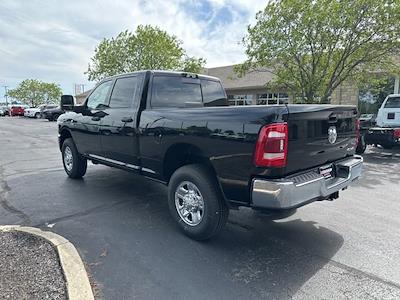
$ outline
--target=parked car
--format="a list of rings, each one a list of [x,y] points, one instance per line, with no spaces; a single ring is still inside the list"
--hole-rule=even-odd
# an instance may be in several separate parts
[[[64,168],[69,178],[80,178],[85,175],[88,160],[139,174],[168,186],[168,202],[171,215],[181,230],[190,237],[199,240],[207,239],[218,233],[227,221],[229,210],[243,206],[279,215],[290,212],[313,201],[332,200],[339,197],[339,192],[347,187],[361,175],[363,158],[354,154],[357,143],[357,110],[354,106],[330,105],[287,105],[230,107],[220,80],[214,77],[176,72],[154,71],[141,71],[103,79],[92,91],[82,106],[74,106],[73,96],[63,95],[60,104],[67,112],[58,118],[59,142]]]
[[[37,119],[42,117],[42,112],[47,109],[51,109],[59,107],[57,106],[59,105],[51,104],[43,104],[35,108],[30,108],[25,110],[24,115],[24,116],[33,118],[37,118]]]
[[[25,105],[13,104],[10,108],[10,116],[22,116],[24,115],[24,111],[26,107]]]
[[[4,107],[0,107],[0,116],[5,116],[9,114],[9,110],[7,106],[2,106]]]
[[[400,94],[392,94],[387,97],[382,104],[378,112],[376,119],[376,126],[367,129],[365,133],[365,140],[367,144],[381,145],[384,149],[385,148],[389,149],[396,145],[400,145]]]
[[[368,128],[376,125],[376,115],[374,114],[361,114],[359,118],[360,123],[360,127],[364,128]]]
[[[44,118],[50,121],[56,121],[60,115],[64,113],[64,109],[63,111],[60,107],[56,107],[54,108],[44,109],[42,112],[42,118]]]

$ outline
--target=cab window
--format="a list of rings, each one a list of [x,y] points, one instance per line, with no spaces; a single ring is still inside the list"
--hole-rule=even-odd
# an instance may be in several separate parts
[[[96,87],[89,97],[87,103],[87,107],[90,109],[97,109],[101,107],[103,105],[108,105],[108,97],[110,89],[112,85],[112,81],[110,80],[100,84],[100,85]]]
[[[203,96],[204,106],[226,106],[228,105],[228,101],[226,97],[226,95],[222,86],[220,82],[218,81],[208,80],[202,79],[201,82]]]
[[[400,108],[400,97],[390,97],[392,98],[388,98],[386,104],[385,103],[385,108]]]
[[[109,106],[112,108],[127,108],[131,107],[133,102],[136,98],[136,93],[138,81],[136,76],[134,77],[126,77],[117,79],[112,92]]]
[[[194,79],[182,77],[174,76],[153,76],[152,92],[151,105],[153,108],[170,107],[186,107],[190,103],[195,103],[202,104],[202,97],[200,83],[199,79]]]

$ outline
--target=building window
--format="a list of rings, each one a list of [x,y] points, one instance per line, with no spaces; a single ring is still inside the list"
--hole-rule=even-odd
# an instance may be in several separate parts
[[[289,98],[288,94],[284,93],[268,93],[264,94],[258,94],[257,97],[257,102],[256,100],[257,105],[275,105],[286,104],[289,102]]]
[[[234,106],[252,105],[252,103],[253,95],[249,94],[245,94],[243,95],[228,95],[228,97],[229,105]]]

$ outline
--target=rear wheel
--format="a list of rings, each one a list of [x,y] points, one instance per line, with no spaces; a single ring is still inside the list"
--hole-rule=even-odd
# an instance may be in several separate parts
[[[363,154],[365,152],[367,145],[365,141],[364,135],[360,135],[357,146],[356,151],[357,154]]]
[[[214,236],[220,232],[226,223],[229,213],[229,209],[216,182],[215,176],[205,167],[201,165],[194,164],[181,167],[172,175],[169,185],[169,191],[168,195],[169,207],[172,216],[182,231],[188,236],[196,240],[205,240]]]
[[[69,177],[74,179],[81,178],[85,175],[87,168],[87,160],[79,154],[73,141],[70,137],[64,141],[61,149],[64,168],[65,171]]]
[[[37,119],[41,118],[40,117],[40,113],[38,112],[36,113],[35,113],[34,117]]]
[[[57,121],[57,120],[60,115],[61,114],[56,114],[52,117],[52,121]]]

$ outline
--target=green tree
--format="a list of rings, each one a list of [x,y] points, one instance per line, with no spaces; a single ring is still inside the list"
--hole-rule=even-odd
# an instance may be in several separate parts
[[[133,34],[127,30],[110,39],[103,39],[97,47],[86,72],[88,76],[89,80],[100,80],[106,77],[118,74],[147,69],[170,70],[182,70],[196,73],[202,70],[206,60],[202,58],[188,57],[185,51],[181,46],[182,42],[178,40],[176,36],[171,35],[157,27],[153,27],[149,25],[144,26],[140,25]]]
[[[395,82],[395,78],[381,75],[371,76],[371,77],[367,82],[363,82],[359,87],[359,91],[360,95],[358,105],[360,113],[376,113],[388,95],[393,93],[394,89]]]
[[[248,58],[245,63],[236,69],[241,74],[256,69],[263,69],[275,75],[272,86],[286,87],[293,95],[300,97],[307,103],[318,102],[327,103],[332,93],[343,81],[352,80],[358,81],[368,79],[367,73],[383,70],[399,72],[399,66],[395,64],[394,57],[399,56],[400,42],[400,0],[271,0],[265,9],[256,15],[256,22],[254,26],[249,26],[247,35],[243,40],[246,47],[246,53]]]
[[[21,101],[26,104],[34,107],[44,103],[51,102],[58,102],[62,94],[62,90],[57,84],[44,82],[34,79],[26,79],[19,84],[16,88],[8,91],[8,96]]]

